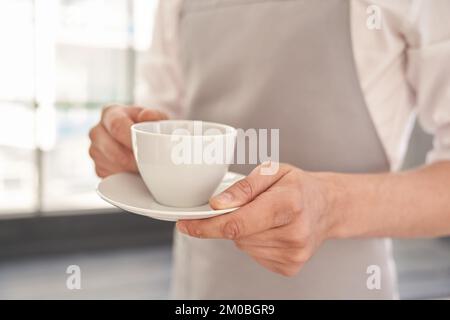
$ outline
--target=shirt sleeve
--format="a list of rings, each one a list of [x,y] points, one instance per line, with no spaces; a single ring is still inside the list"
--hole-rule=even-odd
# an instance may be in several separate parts
[[[136,104],[161,110],[169,114],[170,118],[180,118],[185,113],[183,109],[183,85],[181,71],[181,64],[179,60],[178,49],[178,26],[181,3],[181,0],[163,0],[159,2],[156,12],[152,44],[148,51],[139,53],[136,66],[136,85],[134,95]]]
[[[425,131],[434,135],[433,149],[428,154],[427,159],[428,163],[446,160],[450,160],[450,19],[450,0],[420,0],[413,2],[409,25],[410,30],[408,42],[410,46],[407,53],[407,76],[415,94],[418,118]]]

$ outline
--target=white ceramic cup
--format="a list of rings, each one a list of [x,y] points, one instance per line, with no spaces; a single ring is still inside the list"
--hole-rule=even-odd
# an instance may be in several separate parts
[[[160,121],[145,122],[134,124],[131,129],[133,150],[140,174],[149,190],[157,202],[164,205],[175,207],[193,207],[206,204],[223,179],[228,170],[229,164],[233,161],[236,136],[236,130],[232,127],[216,123],[184,120],[164,120]]]

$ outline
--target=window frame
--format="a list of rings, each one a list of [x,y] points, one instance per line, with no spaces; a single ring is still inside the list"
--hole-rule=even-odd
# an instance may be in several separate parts
[[[0,216],[0,220],[25,217],[37,217],[61,215],[80,214],[92,212],[113,213],[117,212],[117,208],[110,207],[105,203],[105,208],[95,209],[87,208],[82,210],[70,208],[50,209],[45,209],[45,192],[47,183],[44,172],[44,161],[46,151],[36,139],[39,129],[37,124],[33,128],[34,138],[32,153],[32,164],[35,168],[33,178],[33,198],[29,209],[19,210],[11,209],[11,213],[3,212]],[[49,106],[48,102],[41,100],[38,85],[40,77],[40,70],[46,70],[39,64],[41,63],[38,59],[39,51],[39,30],[43,27],[39,25],[41,20],[37,16],[42,10],[42,6],[47,7],[49,3],[45,0],[30,0],[33,14],[32,19],[32,43],[33,70],[30,71],[33,84],[32,101],[21,101],[13,99],[4,99],[0,98],[0,103],[22,103],[30,106],[33,116],[34,122],[37,123],[37,114],[41,108],[45,105]],[[135,44],[134,31],[128,31],[127,41],[125,46],[127,71],[127,91],[130,92],[131,98],[135,86],[136,76],[136,62],[138,51]],[[134,30],[136,22],[134,8],[137,0],[124,0],[127,9],[126,16],[126,25]],[[56,99],[50,103],[52,110],[56,110],[62,105],[80,102],[74,101],[60,101]],[[90,100],[86,102],[88,108],[93,105],[105,105],[110,101],[92,101]],[[133,101],[120,101],[120,103],[131,104]],[[58,5],[60,2],[54,1],[51,5]],[[6,205],[1,211],[6,211],[9,209]]]

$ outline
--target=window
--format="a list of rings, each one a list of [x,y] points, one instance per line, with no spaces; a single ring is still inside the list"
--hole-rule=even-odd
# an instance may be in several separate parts
[[[131,103],[133,94],[135,73],[135,60],[139,50],[146,50],[150,46],[154,13],[158,0],[3,0],[0,4],[0,38],[2,50],[0,62],[0,191],[0,214],[4,215],[16,213],[35,212],[55,212],[102,208],[108,206],[97,197],[94,190],[97,182],[91,161],[88,156],[88,131],[98,120],[101,106],[110,102]]]

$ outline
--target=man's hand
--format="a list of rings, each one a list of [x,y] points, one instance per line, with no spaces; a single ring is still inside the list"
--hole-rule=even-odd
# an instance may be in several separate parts
[[[297,168],[282,164],[275,175],[261,175],[261,165],[254,170],[248,177],[236,183],[219,195],[211,199],[210,203],[213,208],[219,209],[233,207],[242,207],[232,213],[202,220],[187,220],[178,222],[177,226],[180,231],[191,236],[201,238],[220,238],[233,240],[239,249],[243,250],[261,265],[274,272],[287,276],[294,276],[325,239],[328,238],[331,222],[327,214],[329,203],[329,188],[326,182],[317,175],[305,172]]]
[[[115,173],[127,171],[130,172],[137,172],[137,166],[133,155],[131,143],[131,134],[130,129],[133,124],[138,122],[163,120],[168,118],[165,114],[159,111],[135,106],[111,105],[103,109],[100,122],[90,130],[89,136],[91,141],[91,145],[89,151],[90,156],[94,160],[96,173],[100,177],[105,177]]]

